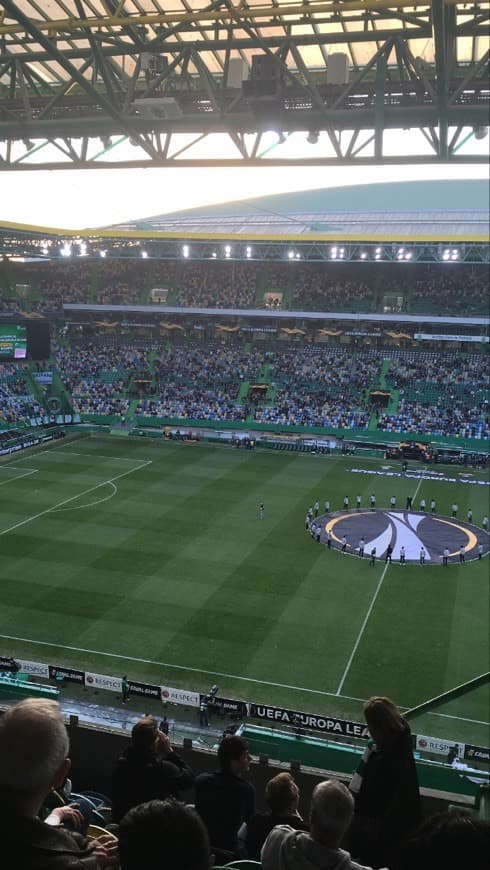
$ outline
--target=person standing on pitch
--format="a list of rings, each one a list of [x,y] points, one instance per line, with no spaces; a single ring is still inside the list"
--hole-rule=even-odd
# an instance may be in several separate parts
[[[319,502],[317,499],[314,504],[314,514],[315,518],[318,517],[319,511]]]
[[[370,499],[370,508],[371,510],[375,510],[376,502],[376,498],[374,494],[371,494]]]
[[[346,496],[344,497],[343,506],[344,510],[348,510],[349,508],[349,500],[348,496]]]
[[[263,520],[265,515],[265,510],[264,505],[265,504],[261,503],[259,505],[259,519],[262,520]]]
[[[422,498],[420,501],[420,511],[425,512],[426,508],[426,502],[425,498]]]
[[[445,546],[443,553],[443,566],[447,567],[448,565],[448,560],[450,553],[449,548]]]
[[[356,509],[359,510],[361,509],[361,495],[357,495],[356,500]]]
[[[330,503],[329,499],[326,499],[324,505],[325,509],[325,513],[329,513],[330,511]]]
[[[347,539],[344,535],[341,540],[341,549],[342,553],[346,554],[347,540]]]
[[[412,503],[413,497],[409,495],[408,495],[406,499],[406,510],[411,510],[412,508]]]
[[[394,496],[393,495],[390,499],[390,507],[392,510],[395,509],[396,505],[396,497]]]
[[[433,498],[430,503],[430,507],[431,513],[435,513],[436,507],[436,502]]]
[[[426,552],[424,547],[422,546],[420,550],[419,560],[421,565],[425,564],[425,560]]]
[[[472,509],[470,507],[467,512],[467,521],[470,523],[472,523],[473,517]]]
[[[391,563],[392,559],[393,547],[390,543],[387,547],[385,557],[385,563]]]
[[[125,703],[129,700],[130,694],[130,688],[128,680],[126,675],[122,676],[121,684],[122,698],[122,702]]]
[[[456,502],[452,504],[452,516],[453,518],[457,516],[458,509],[458,505]]]
[[[373,547],[370,554],[370,560],[369,564],[372,566],[374,566],[376,561],[376,547]]]
[[[332,534],[330,530],[328,530],[327,533],[327,548],[330,549],[331,549],[332,543]]]
[[[483,518],[482,523],[482,527],[486,530],[488,530],[489,520],[488,521],[488,516],[485,515]]]
[[[358,546],[359,552],[359,557],[362,558],[364,557],[365,541],[364,537],[362,537],[359,542],[359,548]]]
[[[465,561],[465,547],[463,543],[460,547],[459,552],[459,559],[460,563],[464,563]]]
[[[406,558],[405,547],[402,545],[400,549],[400,564],[405,564],[406,562]]]

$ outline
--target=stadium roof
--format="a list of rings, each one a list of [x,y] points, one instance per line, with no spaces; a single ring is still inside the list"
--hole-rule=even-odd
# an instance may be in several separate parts
[[[191,0],[44,0],[2,0],[0,20],[0,143],[0,169],[50,168],[102,166],[256,164],[266,157],[269,162],[318,163],[404,161],[405,147],[393,149],[388,141],[393,131],[418,130],[416,153],[436,161],[485,160],[488,151],[483,140],[488,122],[489,2],[467,3],[456,0],[313,0]],[[307,131],[310,145],[302,156],[292,155],[286,136],[295,131]],[[261,136],[271,128],[283,134],[286,147],[263,154]],[[228,146],[221,152],[207,148],[209,136],[224,135]],[[134,151],[130,158],[122,147],[130,142]]]
[[[387,239],[403,235],[408,239],[428,239],[438,235],[443,239],[488,239],[489,183],[484,181],[433,181],[368,184],[276,195],[192,209],[181,212],[121,223],[110,228],[116,232],[143,231],[157,236],[162,233],[239,235],[249,238],[256,235],[268,238],[329,235],[356,238],[369,236]]]

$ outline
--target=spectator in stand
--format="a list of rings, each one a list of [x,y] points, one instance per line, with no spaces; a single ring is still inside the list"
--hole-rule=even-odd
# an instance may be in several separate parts
[[[239,855],[240,850],[238,838],[238,832],[244,822],[248,823],[255,811],[255,788],[243,778],[249,770],[250,760],[247,742],[241,737],[233,735],[223,738],[218,749],[219,770],[213,773],[203,773],[196,777],[195,786],[195,806],[207,828],[213,852],[224,852],[230,855]],[[227,859],[227,855],[219,855],[219,860]]]
[[[263,870],[371,870],[351,860],[350,853],[339,847],[351,821],[354,810],[354,800],[348,789],[340,781],[328,780],[318,784],[313,791],[310,810],[310,833],[295,830],[289,825],[277,825],[269,835],[262,849],[261,858]]]
[[[179,797],[181,793],[192,786],[194,781],[194,774],[192,770],[176,752],[172,750],[168,736],[158,729],[157,722],[152,716],[145,716],[134,725],[132,731],[132,742],[119,759],[113,777],[112,785],[113,815],[114,821],[119,822],[128,810],[141,803],[158,798],[162,800],[168,797]]]
[[[352,853],[377,867],[386,864],[393,870],[397,869],[406,841],[421,819],[421,807],[417,773],[412,748],[412,740],[409,726],[392,701],[385,697],[373,697],[365,705],[364,714],[371,738],[360,765],[350,784],[350,789],[355,797],[355,813],[348,840]]]
[[[432,816],[423,822],[408,844],[402,865],[404,870],[461,870],[461,868],[487,868],[490,856],[490,821],[478,818],[473,812],[456,807]]]
[[[136,806],[125,815],[120,824],[118,832],[119,844],[119,857],[121,870],[163,870],[210,870],[210,852],[207,832],[201,819],[194,809],[173,799],[168,799],[164,801],[155,800]]]
[[[262,847],[270,831],[277,825],[287,825],[296,830],[309,831],[309,826],[303,820],[298,811],[300,792],[295,780],[289,773],[281,772],[267,783],[265,794],[269,810],[265,813],[256,813],[250,820],[247,826],[246,846],[248,858],[259,861]]]
[[[75,805],[61,808],[65,812],[55,811],[43,822],[37,816],[49,792],[63,783],[70,768],[68,736],[57,703],[44,699],[27,699],[8,709],[0,719],[0,824],[1,854],[8,861],[4,866],[23,870],[96,870],[117,865],[116,841],[112,835],[98,839],[93,846],[82,836],[60,827],[61,822],[68,817],[77,826],[80,822]]]

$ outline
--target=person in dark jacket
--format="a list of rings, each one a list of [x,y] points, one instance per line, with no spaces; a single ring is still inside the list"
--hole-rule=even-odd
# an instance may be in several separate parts
[[[248,858],[259,861],[262,847],[270,831],[277,825],[288,825],[296,830],[309,831],[309,826],[303,820],[298,811],[300,791],[292,775],[286,772],[281,772],[267,782],[265,794],[269,810],[265,813],[256,813],[249,821],[247,827],[246,845]]]
[[[82,835],[63,829],[64,822],[71,821],[76,827],[80,827],[81,817],[75,804],[58,808],[43,822],[38,816],[44,800],[52,788],[58,788],[64,781],[70,769],[69,742],[58,703],[45,699],[27,699],[12,707],[0,717],[0,842],[1,866],[30,870],[99,870],[117,865],[117,842],[112,835],[104,836],[91,846]]]
[[[192,786],[194,781],[194,772],[172,748],[168,736],[158,729],[157,721],[151,716],[144,716],[132,728],[132,742],[119,759],[112,780],[112,812],[114,821],[118,823],[128,810],[137,805],[155,799],[163,800],[169,797],[179,797],[181,793]]]
[[[255,788],[243,778],[249,770],[250,759],[247,741],[240,736],[232,735],[223,738],[218,749],[219,771],[212,773],[203,773],[196,777],[195,786],[195,803],[196,809],[206,825],[211,843],[211,851],[217,854],[217,850],[239,856],[238,832],[243,822],[248,822],[255,812]],[[227,856],[219,856],[219,861],[226,860]]]
[[[416,767],[412,747],[412,738],[409,725],[392,701],[385,697],[373,697],[365,705],[364,714],[371,738],[361,763],[350,784],[350,789],[355,798],[355,813],[348,839],[348,847],[355,857],[376,867],[387,864],[392,870],[396,870],[407,839],[419,823],[421,816],[421,805]]]

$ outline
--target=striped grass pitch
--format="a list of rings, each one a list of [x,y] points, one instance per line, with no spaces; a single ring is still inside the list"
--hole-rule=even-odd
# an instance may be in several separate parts
[[[368,566],[367,560],[327,551],[304,531],[304,516],[309,505],[329,499],[333,510],[340,510],[346,494],[353,505],[359,492],[365,505],[374,488],[378,507],[387,507],[393,493],[401,505],[408,494],[436,498],[439,512],[448,514],[455,498],[463,518],[470,505],[477,524],[488,510],[488,487],[379,477],[374,479],[347,472],[353,459],[258,451],[128,438],[93,437],[71,440],[0,463],[0,648],[3,653],[116,674],[127,671],[133,678],[206,691],[216,680],[223,695],[359,719],[363,700],[373,694],[388,694],[406,709],[474,677],[488,669],[488,559],[459,566]],[[487,743],[488,686],[422,717],[417,732]],[[259,519],[259,503],[265,503],[264,519]]]

